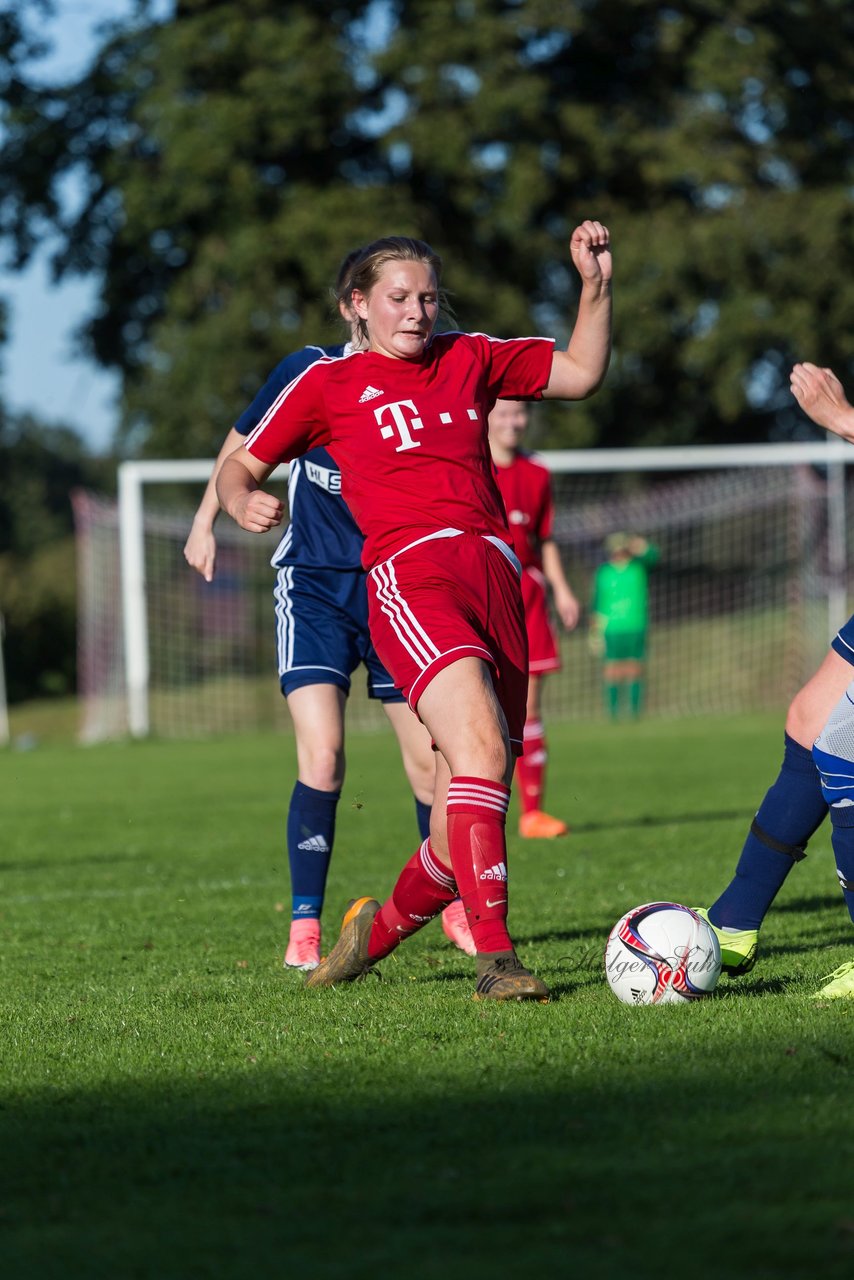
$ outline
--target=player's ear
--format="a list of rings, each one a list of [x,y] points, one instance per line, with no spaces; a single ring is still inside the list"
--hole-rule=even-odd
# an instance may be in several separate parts
[[[352,309],[359,318],[363,319],[367,319],[367,296],[359,290],[355,288],[351,291],[350,297]]]

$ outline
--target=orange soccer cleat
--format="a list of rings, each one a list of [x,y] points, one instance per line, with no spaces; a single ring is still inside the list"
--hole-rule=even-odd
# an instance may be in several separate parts
[[[568,834],[569,828],[565,822],[540,810],[532,810],[521,815],[519,823],[519,834],[524,838],[555,838]]]

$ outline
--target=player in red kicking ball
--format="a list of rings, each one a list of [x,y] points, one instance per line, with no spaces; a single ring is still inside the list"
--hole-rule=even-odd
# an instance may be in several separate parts
[[[318,445],[328,445],[341,470],[343,496],[365,538],[371,632],[379,655],[432,736],[438,760],[430,836],[404,867],[387,902],[361,897],[347,910],[338,943],[305,983],[312,987],[356,980],[460,895],[477,949],[477,996],[494,999],[548,999],[548,987],[520,964],[507,928],[506,814],[515,759],[521,752],[526,709],[527,647],[519,572],[488,448],[487,418],[498,398],[582,399],[594,393],[605,377],[611,346],[611,255],[608,229],[592,219],[575,228],[569,250],[582,282],[577,319],[566,351],[544,338],[497,340],[481,334],[433,333],[440,308],[441,261],[428,244],[393,236],[370,244],[351,270],[351,300],[368,344],[366,351],[319,360],[287,386],[243,446],[225,461],[217,484],[221,505],[243,528],[263,533],[282,521],[283,504],[261,487],[275,465]]]

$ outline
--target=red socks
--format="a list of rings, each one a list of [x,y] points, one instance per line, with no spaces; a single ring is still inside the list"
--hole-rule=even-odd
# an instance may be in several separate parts
[[[514,950],[506,925],[508,905],[505,827],[510,790],[501,783],[478,778],[454,777],[450,783],[447,800],[447,833],[452,866],[459,893],[465,907],[467,920],[479,953]]]
[[[516,773],[521,811],[527,813],[542,808],[547,754],[543,722],[539,719],[526,721],[523,737],[523,755],[517,760]]]
[[[421,928],[443,910],[457,895],[457,887],[451,871],[437,859],[427,839],[404,867],[399,876],[391,896],[383,905],[374,920],[368,944],[368,954],[371,959],[379,959],[387,955],[405,938]]]
[[[447,833],[453,873],[439,861],[427,839],[402,870],[392,893],[375,917],[368,944],[368,955],[375,961],[389,954],[404,939],[430,921],[459,894],[478,952],[510,951],[514,948],[506,928],[507,906],[507,877],[505,828],[510,792],[503,784],[478,778],[456,777],[451,779],[447,801]]]

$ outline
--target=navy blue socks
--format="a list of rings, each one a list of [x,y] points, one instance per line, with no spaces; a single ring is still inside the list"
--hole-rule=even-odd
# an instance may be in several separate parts
[[[319,918],[322,908],[328,871],[334,840],[336,810],[341,791],[326,792],[313,789],[297,780],[291,798],[287,823],[287,839],[291,881],[293,919]]]
[[[709,910],[709,918],[717,927],[756,931],[795,862],[803,856],[802,850],[829,811],[821,789],[820,777],[811,752],[786,734],[783,761],[779,775],[765,796],[743,848],[733,880]]]

